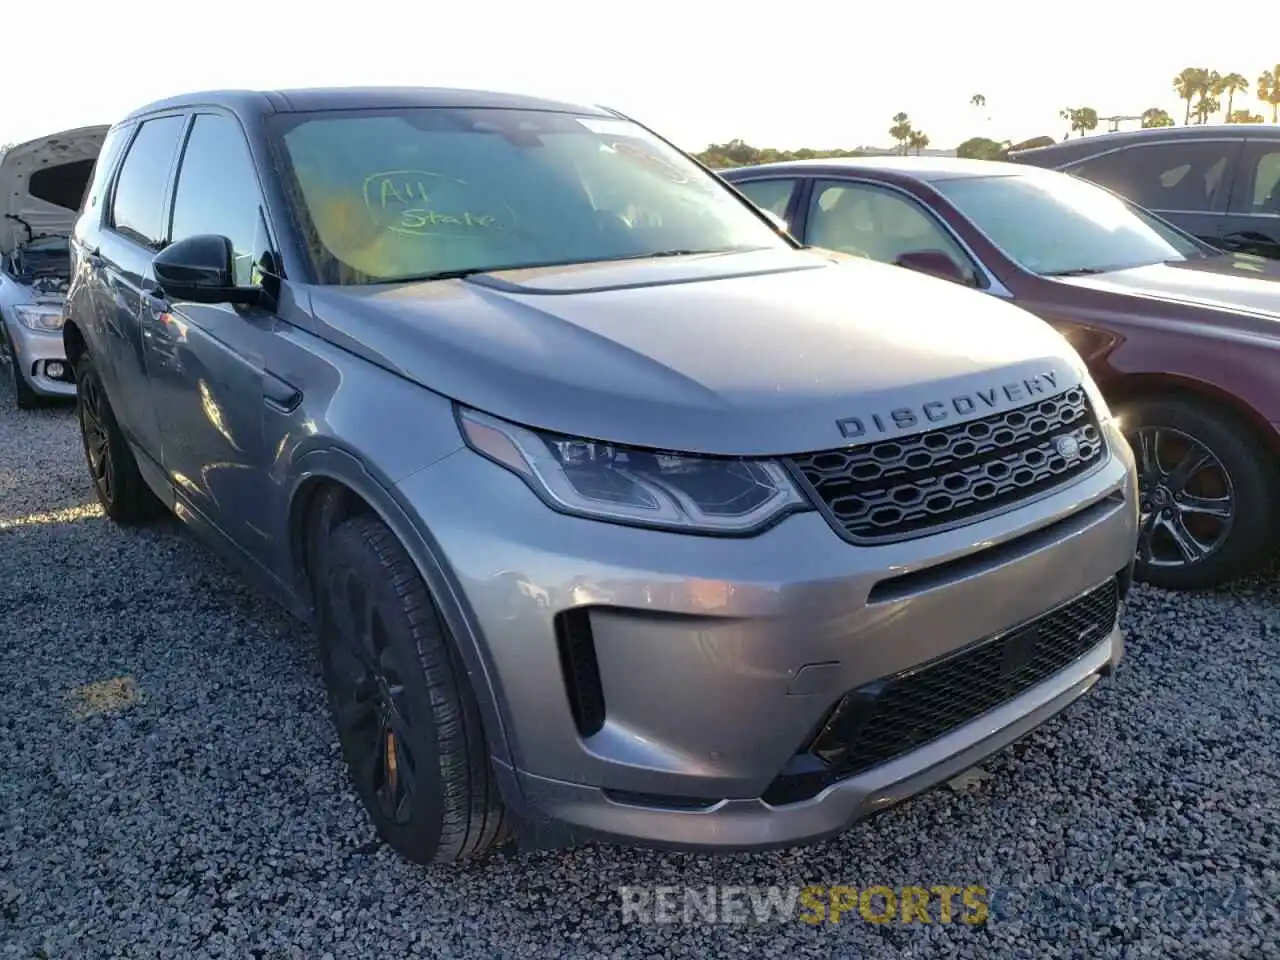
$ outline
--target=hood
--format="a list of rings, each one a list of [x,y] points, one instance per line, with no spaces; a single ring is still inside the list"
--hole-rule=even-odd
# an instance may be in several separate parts
[[[863,261],[836,263],[818,254],[790,249],[584,265],[482,275],[460,280],[362,288],[316,287],[311,294],[319,334],[439,393],[502,418],[564,434],[644,447],[721,455],[772,455],[835,448],[983,416],[1078,383],[1082,366],[1067,342],[1048,325],[1009,303],[895,266]]]
[[[32,238],[69,235],[76,219],[81,200],[109,127],[108,125],[84,127],[53,134],[10,147],[0,155],[0,256],[7,256],[19,245]]]
[[[1280,262],[1246,254],[1229,254],[1196,261],[1162,263],[1090,276],[1054,278],[1055,282],[1111,293],[1245,314],[1272,320],[1280,320]]]

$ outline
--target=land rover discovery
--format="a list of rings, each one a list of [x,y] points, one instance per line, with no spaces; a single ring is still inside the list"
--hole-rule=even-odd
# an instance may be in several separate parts
[[[974,765],[1086,694],[1122,657],[1118,614],[1130,583],[1137,519],[1133,457],[1078,357],[1062,336],[1018,308],[924,275],[805,250],[731,188],[646,128],[611,110],[470,90],[351,89],[190,95],[148,105],[112,127],[73,238],[74,271],[64,331],[92,482],[108,516],[132,524],[169,509],[314,626],[331,708],[354,788],[382,838],[412,861],[455,861],[510,837],[546,845],[594,838],[702,849],[760,848],[814,840]]]

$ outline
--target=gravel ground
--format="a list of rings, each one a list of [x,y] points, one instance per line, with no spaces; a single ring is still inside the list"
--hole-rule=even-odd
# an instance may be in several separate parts
[[[0,737],[0,957],[358,957],[371,956],[840,957],[1279,956],[1280,947],[1280,592],[1275,573],[1229,592],[1182,598],[1139,587],[1127,616],[1129,659],[1119,675],[1061,718],[991,761],[967,789],[942,789],[900,806],[826,844],[798,851],[717,859],[596,847],[567,853],[504,855],[458,869],[420,870],[377,845],[344,778],[308,636],[172,523],[129,534],[112,528],[92,504],[73,415],[67,407],[17,414],[5,384],[0,393]],[[853,913],[834,925],[790,922],[623,924],[618,885],[713,884],[749,886],[822,884],[986,886],[990,917],[985,925],[870,923]]]

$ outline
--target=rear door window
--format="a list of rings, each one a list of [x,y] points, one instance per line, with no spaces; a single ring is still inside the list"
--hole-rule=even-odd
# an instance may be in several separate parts
[[[1151,210],[1166,212],[1223,212],[1232,185],[1242,141],[1185,141],[1126,147],[1068,167],[1068,172],[1106,187]]]
[[[794,178],[773,178],[734,183],[734,186],[758,207],[785,219],[797,182]]]
[[[111,228],[125,237],[150,248],[160,249],[167,233],[164,221],[166,193],[174,157],[184,128],[185,117],[169,116],[144,122],[128,151],[115,188],[109,222]]]

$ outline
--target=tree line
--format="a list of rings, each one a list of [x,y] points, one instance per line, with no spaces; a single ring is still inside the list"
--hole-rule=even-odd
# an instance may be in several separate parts
[[[1184,103],[1184,124],[1206,124],[1217,119],[1230,123],[1264,123],[1265,116],[1246,107],[1237,108],[1250,93],[1269,111],[1271,123],[1280,122],[1280,63],[1261,73],[1253,82],[1238,72],[1223,73],[1206,68],[1187,67],[1173,78],[1172,89]],[[770,148],[756,148],[737,138],[724,144],[711,144],[695,157],[713,169],[793,160],[865,156],[885,153],[874,148],[781,150]],[[1139,120],[1143,128],[1176,126],[1175,118],[1165,109],[1152,106],[1136,117],[1101,117],[1095,107],[1064,107],[1058,114],[1068,127],[1064,140],[1077,133],[1083,137],[1097,129],[1101,121]],[[977,135],[962,142],[955,150],[960,158],[1001,159],[1011,151],[1052,144],[1053,137],[1042,136],[1016,143]],[[920,153],[931,145],[928,135],[916,128],[906,112],[896,112],[888,129],[896,154]],[[972,95],[968,105],[985,115],[988,98],[980,93]]]
[[[1257,101],[1269,110],[1271,123],[1280,122],[1280,63],[1269,70],[1263,71],[1252,84],[1249,78],[1238,72],[1223,73],[1208,68],[1190,67],[1184,69],[1172,79],[1172,89],[1184,103],[1184,125],[1206,124],[1213,120],[1228,123],[1265,123],[1267,117],[1248,108],[1236,109],[1237,97],[1243,102],[1251,90]],[[1069,124],[1068,136],[1078,132],[1083,136],[1096,129],[1099,123],[1098,111],[1091,107],[1061,109],[1059,116]],[[1165,109],[1151,106],[1140,115],[1141,125],[1145,128],[1174,126],[1177,122]]]

